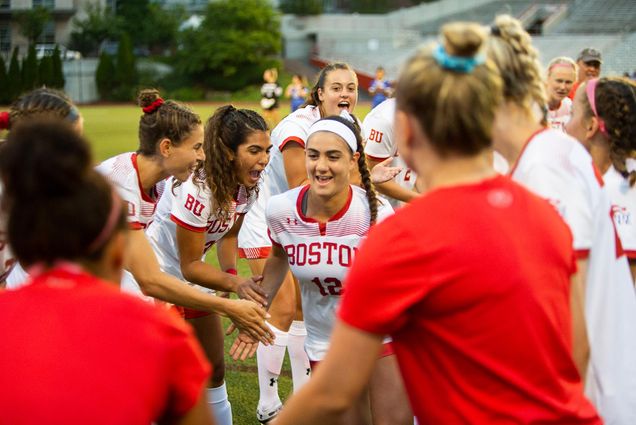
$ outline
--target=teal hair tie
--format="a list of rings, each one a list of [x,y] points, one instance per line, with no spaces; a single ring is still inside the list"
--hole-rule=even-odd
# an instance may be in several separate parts
[[[479,55],[471,57],[464,57],[449,55],[441,44],[438,45],[433,52],[433,57],[442,68],[463,73],[471,73],[475,67],[484,63],[486,58],[482,55]]]

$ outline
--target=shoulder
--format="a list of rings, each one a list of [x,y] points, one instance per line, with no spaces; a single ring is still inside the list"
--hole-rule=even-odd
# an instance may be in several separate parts
[[[295,211],[301,192],[305,191],[308,186],[301,186],[276,195],[271,196],[267,203],[266,216],[271,217],[283,212]]]

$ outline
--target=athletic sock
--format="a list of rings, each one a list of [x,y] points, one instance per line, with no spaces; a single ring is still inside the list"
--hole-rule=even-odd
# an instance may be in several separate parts
[[[219,387],[207,389],[207,397],[208,405],[215,418],[218,425],[233,425],[231,405],[228,398],[226,384],[224,383]]]
[[[304,321],[293,321],[290,327],[289,334],[288,343],[287,345],[290,358],[293,386],[293,391],[296,392],[309,380],[310,374],[310,367],[309,360],[305,351],[304,346],[305,340],[307,333],[305,326]]]
[[[270,324],[269,325],[275,336],[274,344],[267,346],[260,344],[257,349],[257,358],[259,389],[259,394],[258,411],[266,413],[277,408],[281,403],[278,391],[278,381],[281,371],[288,341],[288,333],[280,330]]]

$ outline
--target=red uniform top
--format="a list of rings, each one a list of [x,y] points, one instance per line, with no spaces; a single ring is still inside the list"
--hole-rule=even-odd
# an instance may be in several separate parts
[[[13,425],[26,424],[131,424],[150,424],[165,416],[183,415],[195,405],[210,373],[210,368],[188,325],[176,316],[119,291],[118,287],[84,273],[77,266],[65,266],[34,277],[32,283],[17,290],[0,293],[0,398],[0,422]]]
[[[569,229],[552,206],[502,175],[476,184],[438,189],[416,200],[371,230],[367,240],[361,247],[346,282],[339,318],[347,324],[370,333],[391,335],[402,374],[416,415],[422,424],[530,424],[601,424],[594,409],[584,397],[582,384],[571,356],[571,323],[569,309],[570,279],[576,268]]]

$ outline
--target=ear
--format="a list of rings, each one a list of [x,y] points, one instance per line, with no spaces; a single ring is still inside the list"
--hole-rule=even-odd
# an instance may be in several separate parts
[[[405,158],[410,156],[414,148],[413,146],[414,140],[414,131],[412,119],[410,115],[403,111],[396,109],[394,121],[394,133],[398,149],[399,155]]]
[[[593,116],[588,121],[585,127],[586,131],[586,139],[592,139],[596,134],[601,132],[600,129],[600,125],[599,120],[597,117]]]
[[[356,152],[353,153],[352,156],[350,167],[351,170],[357,170],[358,168],[358,162],[360,157],[360,153],[356,151]]]
[[[320,88],[318,88],[317,91],[318,97],[321,103],[324,102],[324,93],[322,89]]]
[[[172,149],[173,147],[171,140],[167,138],[164,138],[159,141],[158,146],[159,152],[161,156],[165,157],[169,157]]]
[[[126,231],[118,231],[105,248],[104,253],[101,260],[105,278],[113,282],[117,283],[121,282],[122,274],[124,267],[124,261],[126,257],[127,241]]]

